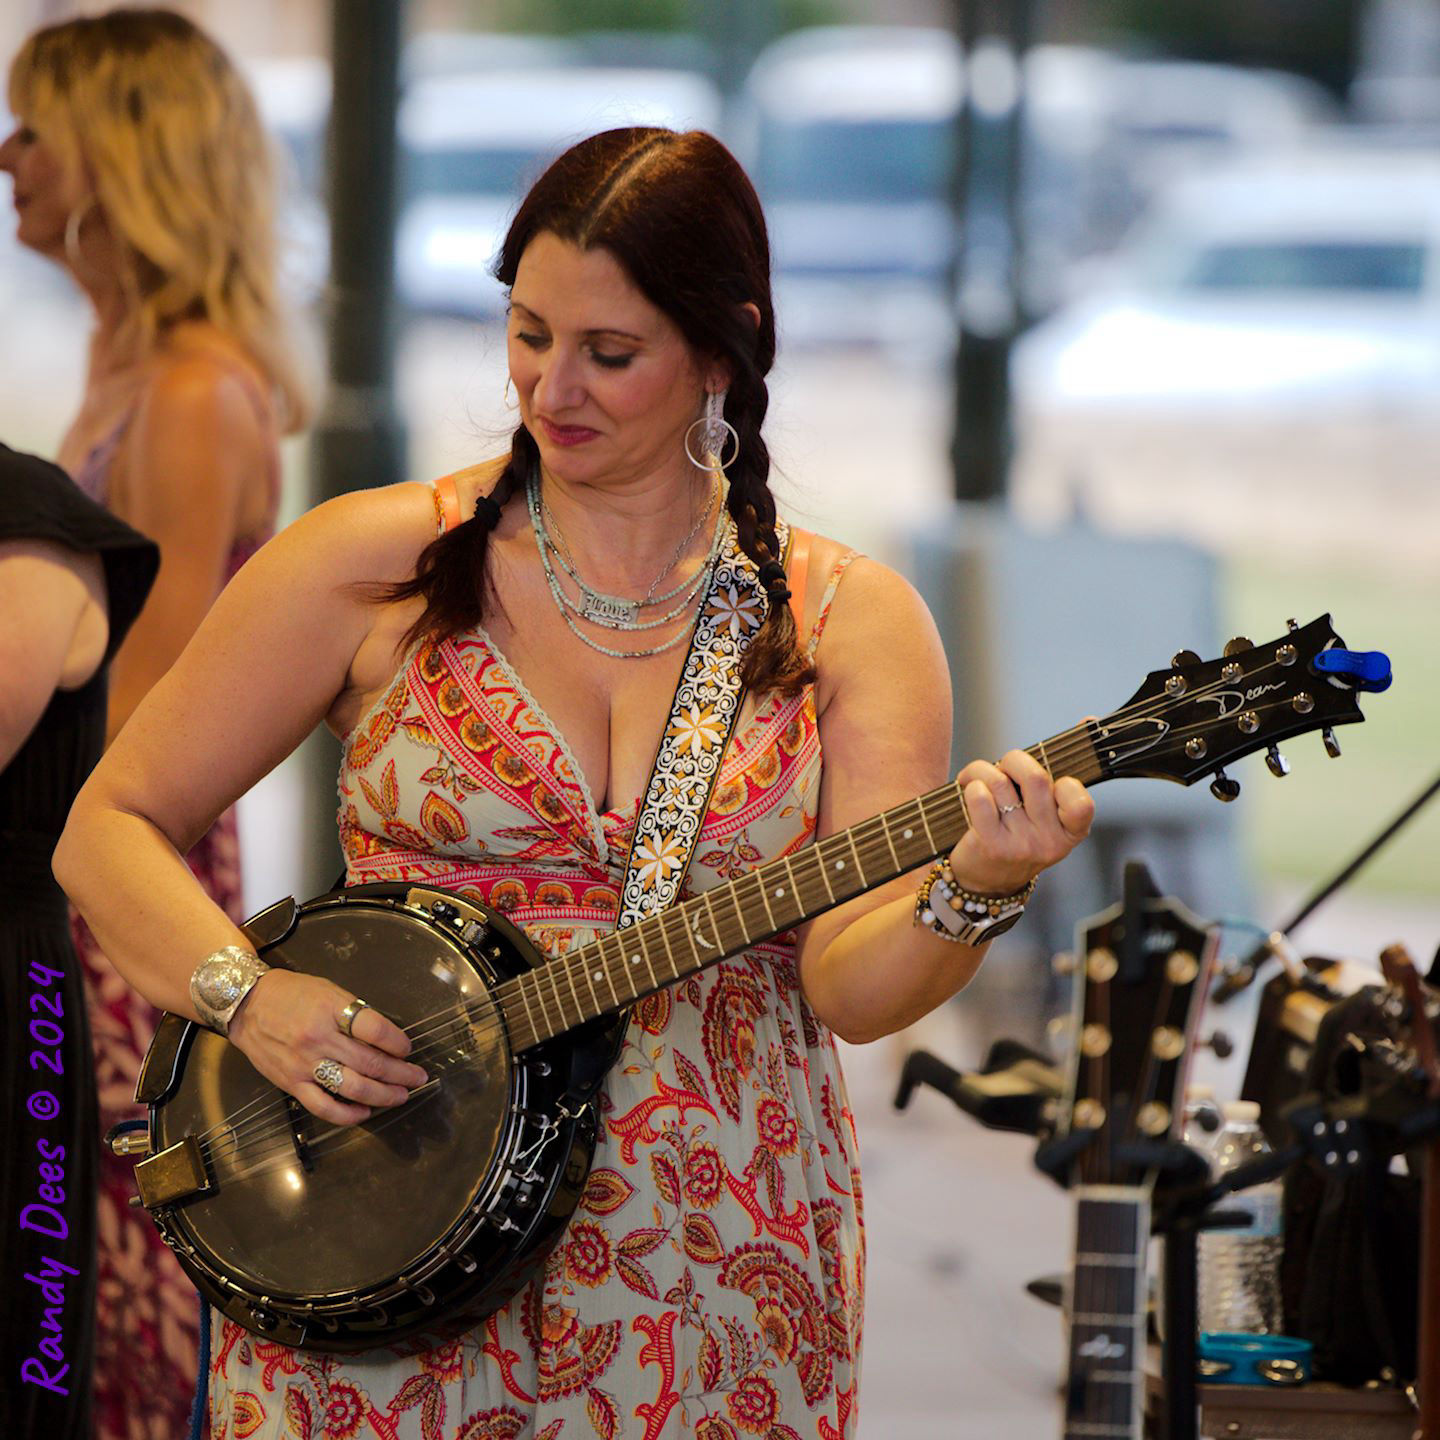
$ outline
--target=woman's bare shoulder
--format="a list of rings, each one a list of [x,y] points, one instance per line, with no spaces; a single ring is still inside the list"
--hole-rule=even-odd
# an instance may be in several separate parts
[[[838,619],[842,631],[861,626],[868,627],[921,618],[930,621],[929,610],[912,584],[891,567],[860,552],[845,542],[815,533],[808,533],[809,555],[807,567],[805,609],[808,630],[815,623],[833,580],[837,580],[824,632],[827,637]]]
[[[359,489],[339,495],[308,510],[277,536],[266,549],[277,547],[299,558],[311,557],[324,564],[338,583],[367,582],[393,583],[411,577],[420,553],[438,534],[434,489],[428,481],[405,481],[386,486]]]

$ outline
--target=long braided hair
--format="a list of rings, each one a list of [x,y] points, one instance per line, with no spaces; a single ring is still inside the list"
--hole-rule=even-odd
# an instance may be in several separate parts
[[[814,677],[814,669],[799,645],[775,527],[776,508],[769,486],[769,454],[761,432],[769,401],[766,376],[774,361],[775,330],[766,224],[753,185],[727,148],[707,132],[640,127],[608,130],[580,142],[556,159],[530,190],[510,226],[494,270],[506,288],[513,285],[522,254],[537,234],[550,233],[583,249],[602,247],[614,255],[638,289],[674,322],[698,356],[724,358],[732,374],[723,414],[739,435],[739,453],[727,470],[729,511],[736,523],[739,545],[757,563],[769,602],[767,618],[748,649],[742,677],[753,690],[792,694]],[[410,636],[454,634],[477,625],[485,609],[485,563],[490,533],[538,457],[536,442],[522,423],[513,433],[510,459],[488,497],[480,499],[474,516],[430,544],[419,558],[414,578],[386,589],[388,599],[424,597],[426,605]]]

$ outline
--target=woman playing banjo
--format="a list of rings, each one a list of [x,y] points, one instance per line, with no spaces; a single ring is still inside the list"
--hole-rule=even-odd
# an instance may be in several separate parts
[[[762,429],[775,342],[764,219],[750,183],[726,148],[707,134],[631,128],[590,137],[558,158],[521,204],[497,264],[511,297],[506,345],[521,418],[509,454],[442,481],[346,495],[307,514],[247,564],[85,787],[63,839],[56,870],[117,966],[152,1003],[227,1034],[258,1072],[324,1121],[351,1126],[403,1105],[429,1078],[403,1029],[342,985],[258,960],[253,942],[200,891],[179,857],[214,818],[324,722],[343,739],[339,821],[349,884],[397,879],[446,889],[500,911],[546,955],[560,957],[654,906],[706,891],[944,783],[952,722],[946,665],[931,617],[910,586],[887,568],[776,518]],[[833,1037],[865,1042],[901,1029],[952,995],[974,975],[988,938],[1017,919],[1036,876],[1086,836],[1093,808],[1085,789],[1017,751],[959,774],[969,828],[949,856],[645,997],[630,1013],[623,1048],[599,1093],[600,1139],[580,1206],[543,1266],[512,1300],[458,1339],[329,1355],[264,1341],[217,1314],[208,1396],[213,1434],[362,1437],[820,1437],[855,1434],[864,1252],[855,1139]]]

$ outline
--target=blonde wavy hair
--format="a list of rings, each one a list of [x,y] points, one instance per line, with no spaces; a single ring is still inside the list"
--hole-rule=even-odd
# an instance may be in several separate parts
[[[123,256],[120,283],[128,304],[116,344],[138,362],[152,353],[169,325],[201,317],[239,343],[272,380],[285,429],[299,429],[309,413],[308,397],[278,297],[273,158],[253,97],[223,49],[188,19],[164,9],[131,9],[72,19],[40,29],[25,42],[9,69],[9,108],[55,149],[63,165],[81,167]]]

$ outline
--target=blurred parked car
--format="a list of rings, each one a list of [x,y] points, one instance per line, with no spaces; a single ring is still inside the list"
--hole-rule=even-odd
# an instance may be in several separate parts
[[[1272,522],[1257,533],[1277,541],[1294,525],[1337,526],[1351,510],[1403,526],[1439,497],[1440,445],[1440,156],[1331,146],[1191,177],[1162,192],[1153,210],[1111,264],[1111,283],[1063,309],[1020,339],[1012,364],[1019,439],[1014,494],[1034,516],[1061,511],[1074,501],[1118,527],[1182,530],[1220,540],[1233,528],[1238,506]]]
[[[924,27],[834,26],[797,31],[769,45],[751,70],[737,140],[768,209],[783,324],[789,337],[802,342],[879,341],[935,352],[954,340],[948,284],[957,246],[951,199],[957,120],[971,70],[952,31]],[[1026,110],[1022,136],[1020,209],[1026,253],[1022,309],[1043,315],[1064,297],[1068,267],[1115,244],[1136,214],[1157,170],[1168,172],[1221,151],[1290,143],[1310,126],[1334,118],[1322,90],[1296,77],[1205,64],[1125,60],[1099,49],[1040,45],[1027,53],[1021,72]]]
[[[651,69],[543,68],[478,76],[433,76],[415,80],[401,102],[400,129],[406,164],[405,195],[397,236],[397,281],[401,299],[414,309],[493,317],[503,309],[504,296],[489,270],[509,221],[529,184],[561,150],[589,133],[621,125],[647,124],[716,130],[722,105],[714,84],[694,73]]]

